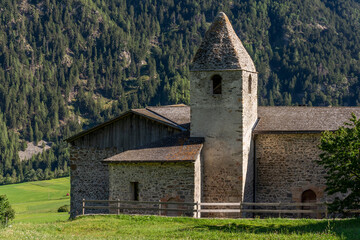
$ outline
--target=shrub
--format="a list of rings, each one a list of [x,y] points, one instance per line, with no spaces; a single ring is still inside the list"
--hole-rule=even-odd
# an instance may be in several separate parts
[[[70,205],[64,205],[58,208],[58,212],[69,212],[70,211],[69,206]]]
[[[341,193],[344,195],[343,198],[336,197],[329,206],[329,210],[332,212],[339,212],[344,214],[349,209],[360,209],[360,125],[360,121],[353,113],[350,122],[341,127],[337,130],[332,132],[327,131],[322,134],[321,141],[319,148],[323,151],[320,155],[320,160],[317,162],[322,165],[327,172],[326,178],[326,192],[330,195]]]
[[[15,212],[12,208],[10,204],[6,195],[0,195],[0,224],[1,226],[5,226],[7,223],[9,221],[15,218]]]

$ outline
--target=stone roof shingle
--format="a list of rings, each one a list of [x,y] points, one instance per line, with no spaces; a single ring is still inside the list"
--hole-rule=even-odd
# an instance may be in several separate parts
[[[157,162],[162,161],[166,162],[189,161],[195,161],[200,153],[203,145],[204,139],[202,138],[197,138],[189,137],[188,133],[182,133],[177,135],[166,138],[154,143],[144,146],[137,148],[139,149],[129,150],[113,156],[104,160],[104,162],[108,163],[115,162]]]
[[[360,107],[258,107],[258,111],[259,121],[255,129],[254,133],[277,132],[311,132],[332,131],[337,129],[345,123],[343,122],[348,122],[351,117],[351,113],[353,113],[358,117],[360,117]]]
[[[254,130],[254,133],[289,132],[319,132],[327,130],[330,131],[337,129],[350,119],[351,113],[355,113],[356,116],[360,118],[360,107],[299,107],[280,106],[276,107],[258,107],[258,113],[259,121]],[[154,107],[148,107],[144,109],[133,109],[125,113],[114,119],[82,132],[66,140],[66,141],[70,142],[89,133],[106,126],[114,121],[118,121],[124,116],[131,113],[135,113],[156,121],[181,130],[187,132],[190,128],[190,107],[186,105],[180,104],[178,105],[174,105]]]
[[[215,70],[244,70],[252,72],[256,72],[255,66],[251,58],[236,34],[228,18],[222,11],[217,16],[207,32],[193,60],[193,62],[190,68],[192,71]]]
[[[189,106],[182,104],[177,104],[179,105],[174,105],[155,107],[147,107],[146,109],[158,114],[164,118],[165,118],[183,127],[188,129],[189,128],[190,120],[190,106]]]

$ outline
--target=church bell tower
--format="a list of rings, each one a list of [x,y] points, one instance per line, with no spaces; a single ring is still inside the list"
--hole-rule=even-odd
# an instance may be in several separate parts
[[[253,62],[234,30],[227,16],[221,12],[217,16],[207,32],[193,60],[190,73],[191,137],[205,137],[204,147],[202,151],[203,163],[202,202],[229,202],[252,201],[253,197],[254,166],[252,136],[252,131],[257,121],[257,73]]]

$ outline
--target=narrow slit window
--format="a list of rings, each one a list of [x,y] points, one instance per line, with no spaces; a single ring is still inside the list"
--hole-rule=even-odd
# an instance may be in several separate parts
[[[137,182],[131,182],[131,200],[136,201],[140,200],[139,199],[139,183]]]
[[[222,94],[222,79],[220,75],[214,75],[212,78],[213,90],[213,94]]]
[[[249,75],[248,84],[248,93],[251,94],[252,90],[252,77],[253,76]]]

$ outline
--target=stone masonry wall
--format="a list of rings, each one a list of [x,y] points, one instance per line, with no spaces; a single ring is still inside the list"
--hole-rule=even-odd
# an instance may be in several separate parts
[[[261,134],[255,136],[256,162],[256,202],[301,202],[301,196],[304,191],[310,189],[317,195],[317,201],[325,201],[330,199],[324,193],[325,186],[324,169],[315,162],[319,158],[320,150],[316,147],[320,142],[320,134]]]
[[[202,202],[238,202],[242,200],[242,195],[243,175],[242,177],[243,129],[242,118],[243,112],[242,103],[243,99],[242,86],[242,70],[227,71],[196,71],[190,73],[191,109],[191,130],[190,132],[192,137],[204,137],[205,139],[203,150],[203,189]],[[212,82],[211,77],[217,74],[222,77],[222,94],[213,94],[212,89]]]
[[[82,199],[93,200],[101,200],[108,199],[109,195],[108,186],[108,169],[107,165],[102,163],[101,160],[116,154],[116,149],[112,148],[108,149],[80,148],[72,146],[70,150],[71,186],[71,209],[70,216],[73,217],[82,213]],[[90,210],[86,210],[86,213],[94,213],[100,211]]]
[[[257,97],[257,83],[258,85],[257,73],[251,73],[243,70],[242,75],[242,88],[243,98],[242,102],[243,110],[242,114],[243,128],[242,136],[243,142],[242,170],[243,182],[243,202],[252,202],[254,197],[254,155],[253,140],[252,135],[253,129],[258,118],[257,111],[258,104]]]
[[[82,209],[81,202],[83,198],[88,199],[92,199],[103,200],[108,199],[109,195],[108,182],[108,166],[102,163],[102,160],[124,151],[138,147],[178,133],[181,131],[134,114],[129,114],[119,120],[79,138],[71,142],[70,162],[71,166],[71,218],[82,213]],[[98,212],[101,210],[86,210],[86,213]]]
[[[204,137],[205,141],[203,151],[203,190],[202,202],[239,202],[243,200],[245,191],[247,199],[253,200],[253,149],[251,144],[252,140],[252,130],[257,119],[257,74],[239,70],[220,70],[218,71],[192,71],[190,77],[191,89],[191,136],[196,137]],[[220,75],[222,79],[221,87],[222,89],[222,94],[213,94],[212,89],[212,76]],[[253,77],[249,86],[249,76]]]
[[[195,166],[194,162],[140,162],[128,163],[123,163],[109,163],[110,184],[109,188],[110,190],[109,199],[114,200],[118,199],[128,201],[132,201],[131,182],[138,182],[139,197],[139,201],[151,201],[153,202],[173,200],[181,202],[196,202],[195,196],[200,194],[196,192],[195,185],[196,175]],[[147,205],[143,207],[158,207]],[[143,212],[147,214],[152,212]]]

